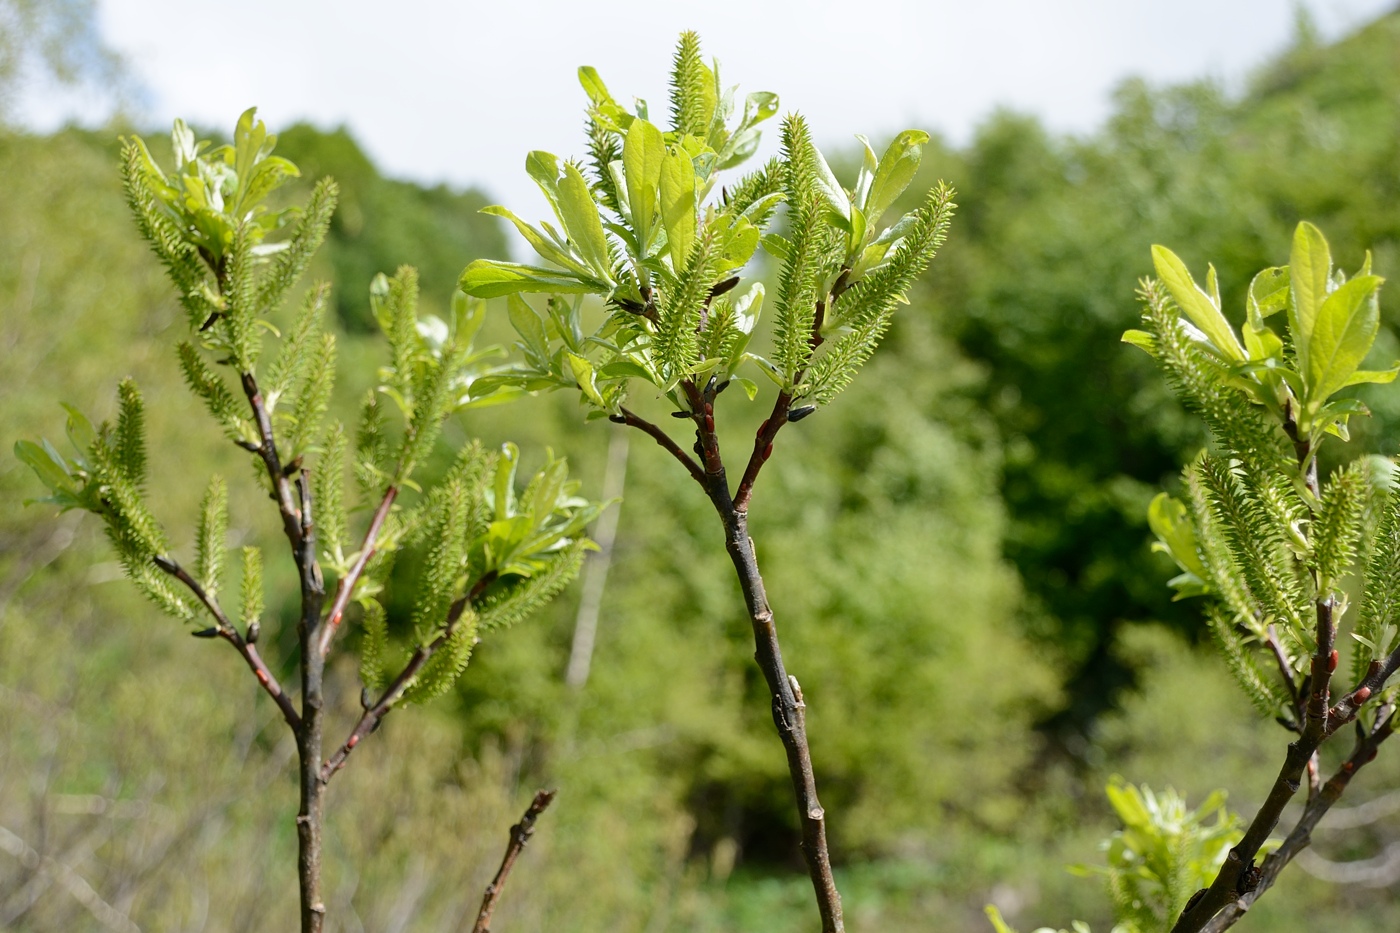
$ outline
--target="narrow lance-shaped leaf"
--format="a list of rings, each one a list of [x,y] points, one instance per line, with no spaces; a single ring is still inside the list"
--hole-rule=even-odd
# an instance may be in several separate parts
[[[1295,230],[1289,266],[1289,321],[1300,369],[1305,372],[1310,370],[1309,354],[1315,321],[1329,290],[1332,264],[1329,247],[1320,230],[1310,223],[1301,222]]]

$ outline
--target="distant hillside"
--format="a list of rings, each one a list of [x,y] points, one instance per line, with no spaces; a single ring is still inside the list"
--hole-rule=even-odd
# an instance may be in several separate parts
[[[419,269],[426,303],[445,305],[463,267],[475,257],[503,255],[507,247],[497,220],[477,212],[490,202],[476,189],[461,191],[442,185],[428,187],[383,177],[346,129],[324,130],[299,123],[279,133],[278,152],[296,162],[308,181],[331,174],[341,186],[341,201],[332,226],[326,253],[337,283],[336,306],[345,325],[352,330],[372,329],[367,292],[370,279],[379,271],[392,272],[399,264],[410,263]]]

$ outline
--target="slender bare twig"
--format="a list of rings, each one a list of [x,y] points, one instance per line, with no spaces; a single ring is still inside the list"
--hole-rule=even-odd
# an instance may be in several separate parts
[[[704,472],[694,460],[661,428],[637,415],[625,407],[620,407],[620,414],[609,416],[612,422],[637,428],[651,437],[687,469],[693,479],[703,484]]]
[[[506,880],[521,852],[533,834],[535,821],[551,803],[557,792],[542,790],[537,793],[519,823],[511,827],[509,841],[505,855],[495,876],[486,888],[481,907],[472,928],[472,933],[489,933],[491,917],[496,907]]]
[[[754,447],[734,497],[734,505],[739,511],[746,512],[749,506],[754,485],[761,469],[771,455],[775,439],[782,426],[787,423],[792,400],[787,392],[779,392],[770,415],[760,426],[756,433]]]
[[[379,505],[374,513],[361,545],[357,558],[345,575],[339,580],[317,648],[324,658],[329,652],[330,644],[338,628],[355,586],[368,563],[376,551],[379,535],[399,491],[396,485],[388,485]]]
[[[158,556],[153,561],[159,568],[177,579],[188,588],[213,616],[216,622],[214,634],[231,644],[242,656],[265,691],[272,697],[288,724],[294,731],[300,728],[301,718],[290,698],[262,659],[255,645],[248,643],[227,617],[218,603],[183,567],[168,557]]]
[[[443,631],[428,644],[419,646],[402,669],[385,690],[378,701],[365,708],[348,738],[320,768],[320,779],[323,784],[328,782],[335,773],[342,768],[352,751],[363,739],[376,730],[383,719],[402,698],[426,664],[456,633],[457,627],[466,610],[496,578],[494,570],[480,578],[467,593],[455,601],[450,608]]]

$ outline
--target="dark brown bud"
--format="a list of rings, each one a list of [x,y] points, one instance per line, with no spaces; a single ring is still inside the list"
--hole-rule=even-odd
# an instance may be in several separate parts
[[[787,417],[788,421],[794,423],[798,422],[809,416],[816,411],[816,406],[809,405],[797,408],[790,411]]]
[[[260,624],[258,620],[254,619],[248,623],[245,641],[251,645],[256,644],[260,636]]]
[[[153,563],[160,569],[165,572],[171,574],[175,574],[178,570],[178,565],[173,561],[162,555],[154,555],[152,558]]]
[[[618,424],[626,424],[627,420],[625,416],[621,414],[613,413],[615,414],[609,414],[608,419],[610,422]]]
[[[691,417],[690,411],[680,410],[671,412],[671,417],[679,419],[686,419]]]
[[[211,627],[209,628],[190,633],[194,636],[192,637],[201,638],[214,638],[219,636],[220,632],[219,627]]]

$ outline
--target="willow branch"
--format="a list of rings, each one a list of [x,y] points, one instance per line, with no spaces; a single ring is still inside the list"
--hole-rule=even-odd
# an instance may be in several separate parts
[[[354,748],[365,738],[376,730],[383,719],[401,700],[424,666],[454,635],[465,612],[496,578],[497,574],[493,571],[480,578],[466,594],[455,601],[450,608],[444,628],[428,645],[419,645],[404,667],[385,690],[379,700],[365,708],[347,739],[321,767],[320,780],[324,784],[343,767]]]
[[[290,482],[283,468],[276,446],[271,419],[253,373],[242,373],[240,379],[257,424],[261,441],[255,451],[263,461],[272,485],[273,495],[282,518],[284,531],[295,552],[299,552],[303,542],[302,518],[293,498]]]
[[[246,641],[227,617],[218,603],[187,571],[174,561],[164,556],[158,556],[153,559],[156,566],[185,585],[214,617],[216,624],[214,634],[228,642],[239,652],[263,688],[273,699],[290,727],[296,732],[300,728],[301,718],[290,698],[260,656],[256,646]]]
[[[1328,781],[1314,800],[1308,804],[1298,822],[1280,847],[1266,858],[1260,870],[1257,884],[1228,902],[1220,911],[1196,928],[1204,933],[1222,933],[1236,923],[1262,894],[1273,886],[1282,870],[1310,844],[1312,831],[1327,812],[1340,797],[1357,772],[1376,757],[1379,746],[1394,733],[1394,710],[1383,714],[1375,728],[1358,742],[1351,755]]]
[[[625,407],[620,407],[620,414],[611,415],[610,419],[615,423],[624,424],[638,429],[652,438],[686,468],[692,478],[703,486],[706,482],[705,473],[692,457],[680,448],[673,438],[658,426],[642,418]]]
[[[551,803],[558,791],[541,791],[537,793],[519,823],[511,827],[509,842],[502,862],[495,876],[486,888],[481,907],[471,933],[489,933],[491,918],[506,880],[521,852],[533,834],[535,821]]]
[[[398,492],[397,485],[388,485],[382,499],[373,516],[361,544],[357,558],[349,570],[338,582],[326,622],[322,627],[317,648],[323,657],[328,655],[331,642],[344,614],[355,587],[365,568],[376,552],[378,539]]]

